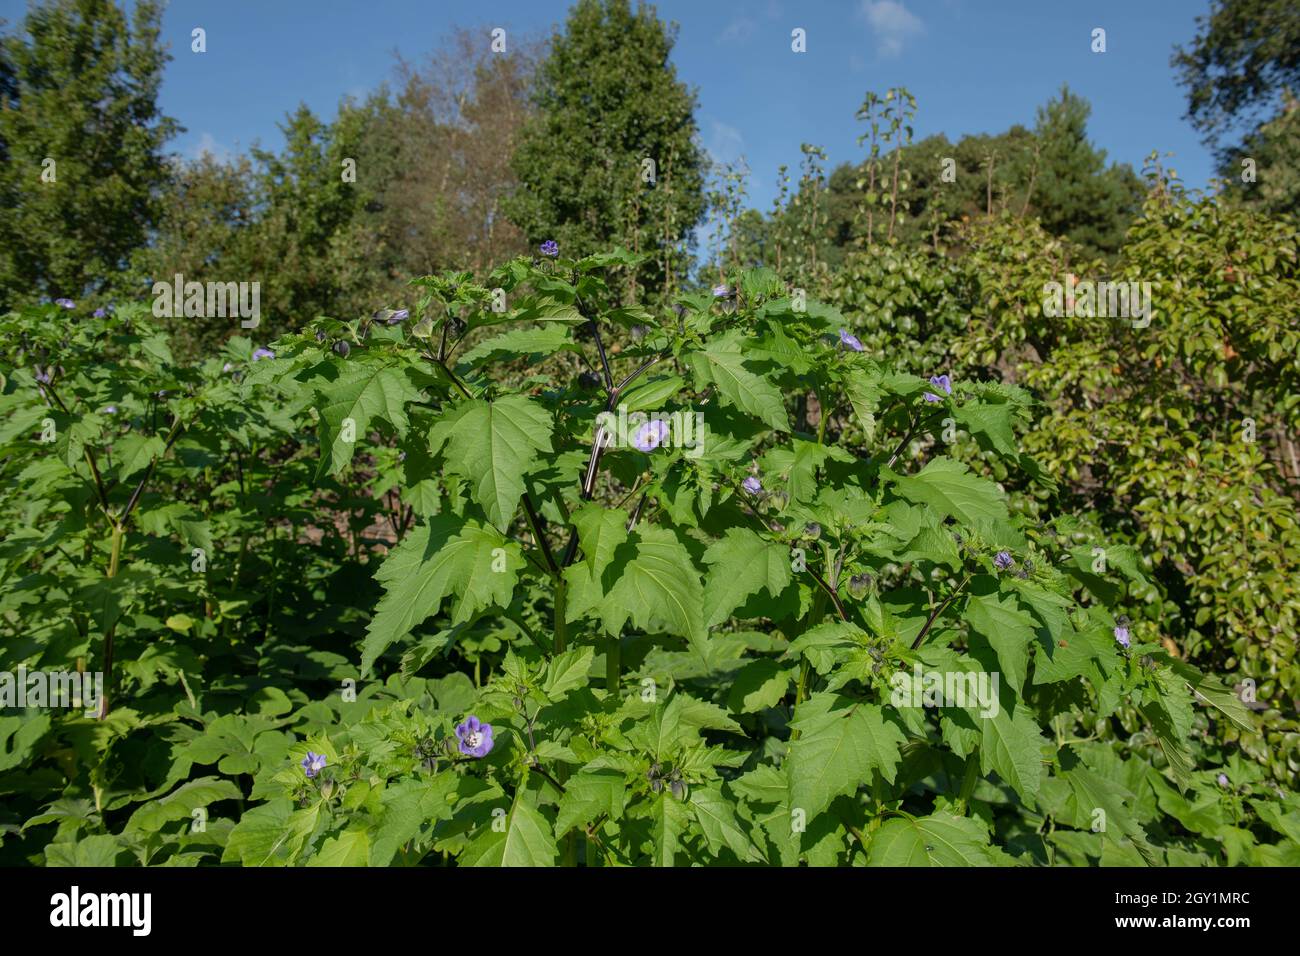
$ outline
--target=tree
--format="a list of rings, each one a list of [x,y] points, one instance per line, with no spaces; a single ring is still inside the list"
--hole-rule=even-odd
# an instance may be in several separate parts
[[[1087,101],[1063,87],[1059,96],[1038,110],[1035,133],[1041,153],[1030,207],[1050,233],[1068,238],[1089,254],[1107,256],[1115,254],[1122,244],[1125,230],[1140,207],[1143,195],[1142,183],[1131,168],[1125,165],[1105,166],[1106,153],[1092,145],[1087,139],[1086,122],[1091,110]]]
[[[1284,89],[1300,87],[1300,8],[1290,0],[1215,0],[1209,15],[1197,18],[1198,32],[1189,49],[1177,46],[1170,62],[1179,71],[1179,82],[1186,88],[1188,99],[1187,118],[1210,144],[1222,143],[1231,129],[1248,130],[1277,112]]]
[[[565,255],[581,256],[617,243],[655,257],[635,278],[657,289],[677,266],[675,248],[700,221],[704,211],[705,157],[696,140],[695,93],[679,80],[669,59],[676,33],[660,21],[653,7],[640,3],[634,11],[626,0],[579,0],[570,13],[564,33],[553,36],[549,55],[539,69],[535,97],[538,115],[526,126],[513,160],[521,185],[504,208],[533,244],[555,238]]]
[[[1187,117],[1209,146],[1217,147],[1219,171],[1230,183],[1229,194],[1238,201],[1276,215],[1300,211],[1300,181],[1293,168],[1300,128],[1295,95],[1300,86],[1300,8],[1286,0],[1217,0],[1209,15],[1197,18],[1198,32],[1189,50],[1178,46],[1171,60],[1188,95]],[[1253,176],[1243,177],[1243,163],[1253,167]]]
[[[160,215],[160,195],[170,176],[161,147],[180,127],[158,111],[157,96],[164,64],[169,57],[159,42],[160,6],[151,0],[136,2],[129,25],[125,11],[109,0],[57,0],[32,7],[24,21],[22,33],[4,38],[0,72],[0,139],[6,160],[0,168],[0,307],[43,296],[80,296],[123,287],[129,280],[123,273],[133,251],[142,246]]]
[[[1086,101],[1063,87],[1061,94],[1039,109],[1034,131],[1018,124],[1003,133],[966,135],[953,144],[942,134],[901,146],[896,238],[902,245],[937,244],[949,224],[993,214],[1039,218],[1052,234],[1069,238],[1088,256],[1114,257],[1141,203],[1142,182],[1127,164],[1106,165],[1106,154],[1089,143],[1085,125],[1091,109]],[[866,241],[865,205],[871,193],[867,162],[837,166],[828,179],[824,204],[826,227],[821,234],[825,249],[818,256],[834,268],[843,263],[846,252]],[[791,202],[774,214],[774,229],[794,230],[802,185]],[[883,194],[877,198],[877,241],[887,236],[879,222],[888,216],[889,201]],[[877,172],[893,177],[891,146],[882,153]]]

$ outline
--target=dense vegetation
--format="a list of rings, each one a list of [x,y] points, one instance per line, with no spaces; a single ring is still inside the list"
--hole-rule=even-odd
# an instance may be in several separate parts
[[[46,865],[1300,865],[1300,527],[1299,242],[1284,162],[1297,15],[1265,0],[1218,4],[1182,64],[1192,117],[1242,113],[1253,90],[1214,76],[1243,55],[1222,38],[1242,8],[1266,8],[1278,24],[1248,62],[1280,106],[1241,134],[1270,192],[1189,193],[1152,158],[1142,174],[1106,161],[1086,140],[1087,104],[1065,89],[1028,131],[912,143],[908,91],[868,94],[861,110],[866,158],[825,173],[826,153],[811,143],[771,215],[744,209],[744,169],[707,168],[692,133],[693,95],[671,71],[672,35],[646,7],[580,0],[562,34],[491,57],[459,34],[468,80],[403,65],[398,83],[324,123],[304,108],[288,119],[283,151],[169,164],[159,151],[175,125],[153,108],[162,66],[155,7],[138,2],[132,23],[108,0],[39,5],[0,47],[0,150],[11,160],[0,183],[0,674],[103,672],[104,694],[59,709],[0,682],[0,863]],[[179,271],[189,280],[260,279],[262,323],[158,316],[145,281]],[[94,136],[122,143],[81,219],[73,190],[37,192],[42,158],[55,155],[64,184],[105,160]],[[620,44],[634,46],[650,79],[591,128],[583,111],[619,90]],[[1123,318],[1078,280],[1134,283]],[[692,235],[707,213],[708,246],[693,263]]]

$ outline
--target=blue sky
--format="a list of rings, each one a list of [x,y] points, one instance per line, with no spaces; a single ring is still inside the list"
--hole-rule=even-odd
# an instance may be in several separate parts
[[[778,164],[798,165],[802,141],[826,146],[831,166],[861,157],[854,114],[866,90],[906,85],[918,99],[917,138],[941,131],[954,141],[964,133],[999,132],[1018,122],[1032,127],[1036,109],[1066,83],[1093,104],[1089,135],[1111,158],[1138,168],[1152,148],[1175,153],[1170,162],[1191,187],[1203,187],[1213,172],[1211,157],[1183,117],[1185,102],[1168,62],[1173,46],[1194,36],[1196,16],[1208,10],[1208,0],[1091,0],[1087,3],[1032,0],[665,0],[656,5],[661,17],[680,24],[674,60],[681,77],[699,90],[698,120],[703,142],[719,159],[745,157],[752,171],[750,203],[764,209],[771,204]],[[485,45],[492,27],[538,35],[563,22],[568,3],[546,0],[172,0],[164,18],[164,34],[173,54],[162,89],[162,106],[188,129],[172,146],[184,155],[245,149],[254,140],[277,148],[282,140],[276,125],[301,100],[323,116],[332,116],[342,94],[362,95],[392,75],[394,51],[420,61],[453,25],[482,28]],[[14,24],[26,5],[19,0],[0,0],[0,15]],[[190,31],[198,25],[207,31],[207,53],[190,52]],[[807,33],[807,53],[791,52],[791,30],[799,26]],[[1106,29],[1107,52],[1091,53],[1091,30]]]

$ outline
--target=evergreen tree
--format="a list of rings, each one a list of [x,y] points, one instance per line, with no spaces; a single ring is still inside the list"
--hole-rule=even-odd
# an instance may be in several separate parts
[[[700,221],[704,211],[705,158],[696,140],[695,93],[678,80],[669,58],[675,40],[674,31],[659,20],[653,7],[640,3],[634,11],[626,0],[580,0],[570,12],[564,33],[554,36],[549,54],[539,69],[535,98],[539,114],[526,126],[513,161],[521,186],[506,205],[506,212],[533,244],[555,238],[564,255],[581,256],[619,243],[655,257],[638,275],[641,282],[658,288],[666,271],[675,269],[674,249]]]
[[[1142,184],[1131,168],[1125,165],[1106,166],[1106,154],[1087,140],[1086,123],[1091,110],[1087,101],[1063,87],[1059,97],[1039,108],[1035,132],[1040,152],[1038,169],[1030,207],[1050,233],[1068,238],[1090,254],[1108,256],[1118,251],[1128,225],[1140,206],[1143,194]]]
[[[6,159],[0,166],[0,308],[31,298],[66,296],[74,298],[123,286],[129,279],[123,272],[133,252],[144,244],[159,217],[161,196],[170,176],[161,147],[179,128],[158,111],[157,95],[167,54],[159,43],[160,7],[152,0],[138,0],[129,23],[125,11],[110,0],[54,0],[31,7],[21,32],[4,38],[0,64],[0,144]]]

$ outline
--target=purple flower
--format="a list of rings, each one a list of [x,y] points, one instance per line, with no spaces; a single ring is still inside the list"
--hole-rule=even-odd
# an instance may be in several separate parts
[[[252,361],[256,361],[260,359],[275,359],[275,354],[271,350],[259,347],[252,354]]]
[[[99,307],[93,311],[93,317],[102,319],[108,314],[107,309],[103,307]]]
[[[481,758],[487,755],[492,749],[494,744],[493,735],[493,727],[489,724],[481,723],[476,716],[469,715],[464,722],[456,726],[455,730],[458,740],[459,751],[463,754],[477,758]]]
[[[1217,783],[1222,787],[1228,787],[1230,783],[1229,779],[1226,774],[1220,773],[1217,777]]]
[[[742,483],[743,489],[751,494],[758,494],[763,490],[760,480],[754,476],[748,476]]]
[[[660,419],[653,419],[638,428],[632,440],[634,447],[643,452],[649,452],[657,448],[667,440],[669,429],[668,423]]]
[[[231,371],[233,367],[232,363],[227,362],[223,364],[222,371],[223,373],[227,373]]]
[[[1009,552],[1005,551],[999,551],[995,556],[993,562],[994,566],[1000,570],[1004,570],[1011,567],[1015,562]]]
[[[721,284],[712,288],[712,293],[715,298],[726,298],[731,295],[731,291],[728,286],[724,284]]]
[[[104,407],[103,413],[112,415],[117,414],[118,409],[115,405],[111,405]]]
[[[945,393],[950,395],[952,392],[951,381],[948,375],[945,374],[941,375],[933,376],[929,379],[930,384],[942,389]],[[938,394],[927,392],[923,396],[924,400],[931,403],[936,403],[943,400]]]
[[[1115,639],[1123,648],[1128,649],[1131,644],[1130,632],[1127,626],[1123,625],[1117,625],[1113,630]]]
[[[839,334],[840,342],[855,351],[864,351],[864,347],[860,340],[845,329],[840,329]]]
[[[53,367],[51,366],[43,370],[40,366],[35,366],[35,378],[37,382],[44,384],[50,384],[52,380]]]
[[[326,766],[327,760],[324,755],[308,751],[301,764],[308,778],[313,778]]]
[[[552,239],[543,242],[539,248],[540,253],[544,256],[554,258],[559,255],[559,250],[558,243]]]
[[[401,309],[394,311],[388,318],[386,323],[391,325],[397,324],[409,318],[409,309]]]
[[[54,300],[54,304],[55,304],[69,310],[75,308],[75,304],[71,299],[65,298],[59,298]]]

